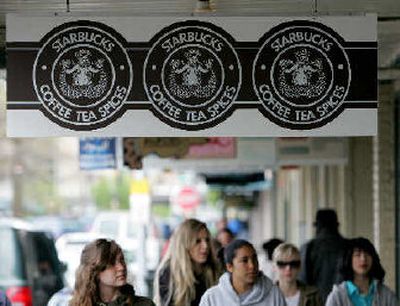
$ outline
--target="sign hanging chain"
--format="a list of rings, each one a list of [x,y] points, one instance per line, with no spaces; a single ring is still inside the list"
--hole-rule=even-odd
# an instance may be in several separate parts
[[[66,0],[66,5],[67,13],[71,12],[70,11],[70,0]]]
[[[314,0],[314,14],[317,14],[318,12],[318,0]]]

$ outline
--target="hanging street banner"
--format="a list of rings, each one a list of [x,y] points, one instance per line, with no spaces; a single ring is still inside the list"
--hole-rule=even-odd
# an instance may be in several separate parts
[[[236,157],[236,139],[233,137],[142,137],[140,138],[128,137],[122,139],[123,145],[123,164],[132,169],[143,169],[142,159],[147,156],[152,154],[162,158],[183,159],[230,159]]]
[[[275,138],[260,137],[258,138],[243,137],[236,139],[235,145],[235,154],[230,157],[221,158],[221,156],[208,157],[204,156],[192,157],[186,156],[182,158],[161,157],[155,154],[151,154],[143,157],[139,165],[145,169],[157,168],[187,171],[192,171],[210,174],[235,173],[263,172],[269,168],[275,168],[278,164],[276,143]],[[124,164],[134,169],[138,167],[135,158],[130,154],[124,154]],[[124,152],[126,153],[127,146],[124,142]]]
[[[86,137],[84,138],[80,138],[79,142],[80,162],[80,169],[84,170],[115,169],[117,167],[116,146],[116,138],[94,137]]]
[[[16,15],[7,15],[7,135],[13,137],[58,136],[126,136],[134,137],[221,136],[355,136],[376,135],[378,98],[377,83],[377,18],[374,14],[362,16],[275,17],[198,17],[182,18],[117,16],[113,17],[63,16],[39,17]]]

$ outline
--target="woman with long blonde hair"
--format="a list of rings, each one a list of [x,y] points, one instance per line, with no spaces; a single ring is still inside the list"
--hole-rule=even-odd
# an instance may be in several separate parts
[[[211,245],[211,236],[206,224],[195,219],[188,219],[179,226],[172,235],[170,244],[167,252],[159,266],[156,273],[154,288],[156,305],[161,306],[198,306],[202,295],[207,289],[215,284],[220,274],[220,267],[216,259],[215,253]]]
[[[113,240],[107,239],[98,239],[85,246],[82,252],[79,266],[76,272],[76,278],[74,290],[69,306],[154,306],[154,303],[149,299],[142,297],[136,296],[133,287],[127,283],[127,269],[122,250],[118,244]]]

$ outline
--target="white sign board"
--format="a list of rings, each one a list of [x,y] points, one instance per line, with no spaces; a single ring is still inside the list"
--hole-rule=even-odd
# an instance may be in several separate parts
[[[376,15],[332,17],[211,17],[207,18],[105,17],[60,16],[42,17],[11,15],[7,18],[8,83],[7,136],[25,137],[44,136],[297,136],[330,136],[375,135],[377,128],[377,21]]]
[[[237,141],[237,154],[235,158],[227,158],[221,159],[217,158],[197,159],[181,159],[163,158],[153,155],[145,156],[143,159],[143,168],[146,169],[157,168],[181,170],[191,170],[209,174],[228,173],[241,173],[263,171],[268,168],[275,168],[277,161],[275,140],[272,138],[239,138]]]
[[[348,139],[341,137],[334,138],[328,137],[318,138],[313,137],[309,138],[276,138],[277,160],[277,165],[281,166],[296,165],[342,165],[348,163]]]

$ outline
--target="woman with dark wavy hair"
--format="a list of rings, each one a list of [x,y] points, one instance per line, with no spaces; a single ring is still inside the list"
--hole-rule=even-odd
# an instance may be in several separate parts
[[[127,269],[122,250],[118,244],[113,240],[105,239],[98,239],[86,245],[82,252],[79,266],[76,272],[76,277],[75,286],[72,298],[69,304],[71,306],[153,306],[154,304],[150,299],[143,297],[136,296],[133,287],[127,283]]]
[[[348,247],[345,252],[339,267],[339,271],[340,275],[344,281],[340,284],[334,286],[327,299],[326,306],[357,306],[361,305],[370,306],[397,306],[395,294],[386,286],[383,283],[385,272],[382,266],[378,255],[373,244],[367,239],[362,237],[349,240]]]

